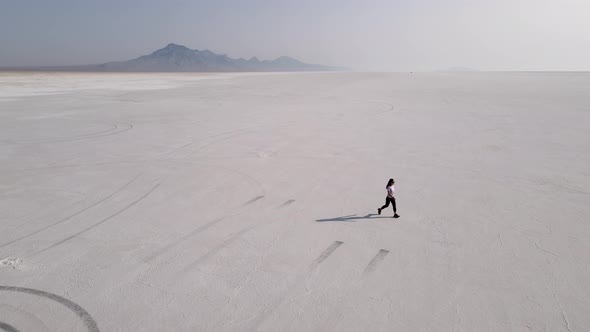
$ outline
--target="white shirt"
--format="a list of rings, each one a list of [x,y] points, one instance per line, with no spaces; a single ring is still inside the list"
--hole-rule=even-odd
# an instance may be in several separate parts
[[[388,197],[393,197],[393,194],[395,191],[394,185],[392,185],[385,188],[387,189],[387,193]]]

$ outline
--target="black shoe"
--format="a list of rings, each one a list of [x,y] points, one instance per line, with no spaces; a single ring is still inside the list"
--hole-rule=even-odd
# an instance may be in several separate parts
[[[381,208],[378,208],[378,214],[381,215]]]
[[[394,214],[393,218],[399,218],[400,217],[397,213],[395,214]]]

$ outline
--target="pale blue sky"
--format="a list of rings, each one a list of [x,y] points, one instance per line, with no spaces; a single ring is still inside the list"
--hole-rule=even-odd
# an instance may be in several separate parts
[[[361,70],[437,70],[457,66],[488,70],[590,70],[590,1],[584,0],[357,0],[301,0],[297,1],[231,0],[200,1],[178,0],[161,1],[149,0],[0,0],[0,66],[89,64],[128,59],[149,53],[172,42],[199,49],[207,49],[234,57],[257,56],[262,59],[288,55],[307,62],[350,67]]]

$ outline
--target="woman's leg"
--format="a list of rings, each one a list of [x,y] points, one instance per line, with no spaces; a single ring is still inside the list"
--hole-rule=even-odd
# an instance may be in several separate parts
[[[396,214],[396,202],[394,197],[392,198],[390,198],[392,205],[392,209],[393,207],[394,214]]]
[[[388,207],[390,203],[390,199],[388,196],[386,199],[385,205],[384,205],[379,209],[382,210]]]

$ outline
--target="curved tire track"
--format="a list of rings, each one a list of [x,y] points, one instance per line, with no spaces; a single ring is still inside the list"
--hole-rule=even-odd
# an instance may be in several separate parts
[[[0,286],[0,291],[18,292],[43,297],[58,303],[66,307],[77,315],[82,321],[86,327],[90,332],[98,332],[100,331],[97,324],[89,313],[77,304],[65,298],[55,294],[35,289],[19,287],[7,286]],[[9,331],[18,331],[11,326],[7,324],[6,325],[13,328],[15,330],[6,330]],[[0,326],[2,329],[3,327],[1,324]]]
[[[115,123],[114,128],[104,131],[95,133],[59,138],[46,140],[28,141],[16,141],[15,144],[39,144],[59,142],[64,142],[80,140],[111,136],[114,135],[120,134],[127,131],[132,129],[133,125],[129,123]]]
[[[244,135],[250,133],[253,129],[261,127],[257,125],[253,125],[237,129],[224,132],[217,134],[212,135],[202,140],[198,141],[192,141],[162,154],[157,157],[158,158],[169,155],[182,150],[196,143],[201,143],[208,140],[212,139],[213,140],[201,145],[194,150],[188,153],[189,156],[214,144],[228,140],[238,136]],[[274,124],[277,125],[291,123],[291,121],[287,121],[281,122]],[[230,135],[217,139],[213,139],[225,135]]]
[[[372,102],[375,103],[387,106],[388,108],[387,110],[383,110],[383,111],[376,112],[376,115],[379,115],[393,111],[395,107],[393,106],[395,105],[385,102]]]
[[[199,146],[194,150],[188,153],[191,155],[211,145],[231,139],[238,136],[243,135],[249,132],[243,129],[237,129],[239,130],[234,130],[210,136],[205,139],[206,140],[219,137],[220,136],[229,135],[229,136],[218,138],[220,139],[214,139],[209,142]],[[192,141],[181,146],[173,149],[158,156],[157,158],[159,158],[170,155],[185,149],[192,145],[200,141]]]
[[[0,330],[2,330],[8,332],[18,332],[20,331],[11,325],[7,323],[0,321]]]

